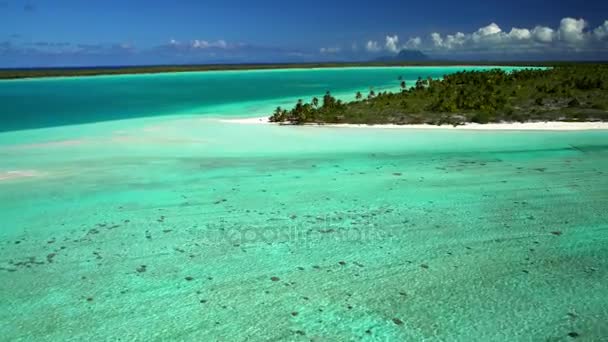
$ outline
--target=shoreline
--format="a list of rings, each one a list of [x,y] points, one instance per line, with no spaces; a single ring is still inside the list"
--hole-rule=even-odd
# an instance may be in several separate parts
[[[608,122],[576,122],[549,121],[545,122],[508,122],[481,124],[475,123],[469,123],[457,126],[445,125],[440,126],[427,124],[397,125],[398,124],[374,124],[370,125],[362,124],[337,124],[333,123],[327,124],[305,124],[301,126],[318,127],[351,128],[369,128],[392,129],[425,129],[434,130],[438,129],[451,130],[474,130],[478,131],[491,130],[530,131],[570,131],[593,130],[608,130]],[[218,119],[218,121],[226,123],[246,125],[275,125],[280,126],[280,123],[273,123],[268,120],[268,117],[254,117],[252,118]]]
[[[380,62],[346,63],[320,63],[268,64],[227,64],[159,66],[141,66],[72,68],[68,67],[62,68],[43,68],[29,69],[25,68],[5,69],[0,69],[0,81],[7,81],[43,79],[55,79],[87,77],[112,76],[171,74],[210,72],[233,72],[254,71],[315,70],[361,68],[392,68],[419,67],[432,68],[449,67],[460,68],[464,67],[497,68],[503,67],[524,68],[542,68],[551,67],[555,62],[538,63],[532,62],[521,63],[517,62],[492,63],[476,62],[439,62],[410,62],[384,63]]]

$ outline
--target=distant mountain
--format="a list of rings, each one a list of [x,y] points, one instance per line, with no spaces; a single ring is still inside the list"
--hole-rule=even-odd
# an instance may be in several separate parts
[[[419,50],[409,50],[405,49],[400,51],[397,55],[393,56],[385,56],[375,59],[375,61],[380,62],[410,62],[427,61],[431,59]]]

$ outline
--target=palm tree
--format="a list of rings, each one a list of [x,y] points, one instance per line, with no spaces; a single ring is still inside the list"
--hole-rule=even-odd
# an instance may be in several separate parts
[[[335,102],[335,98],[331,95],[330,91],[327,91],[323,98],[323,102],[322,107],[325,108],[332,108]]]
[[[313,97],[312,101],[312,105],[316,108],[318,107],[319,101],[317,97]]]
[[[402,90],[405,90],[406,88],[406,83],[405,81],[401,81],[401,84],[400,85]]]
[[[355,100],[360,100],[362,99],[362,95],[360,91],[359,90],[356,94],[355,98],[357,99]]]
[[[280,106],[276,108],[269,120],[272,122],[281,122],[285,121],[285,116],[286,118],[285,112]]]
[[[297,124],[303,123],[305,120],[305,112],[304,114],[305,107],[302,100],[300,98],[292,111],[292,119],[291,121],[295,122]]]
[[[421,90],[425,88],[425,81],[420,77],[418,77],[418,80],[416,82],[416,88],[417,90]]]
[[[372,98],[376,95],[374,90],[372,89],[371,88],[368,96],[368,98],[372,99],[370,98]]]

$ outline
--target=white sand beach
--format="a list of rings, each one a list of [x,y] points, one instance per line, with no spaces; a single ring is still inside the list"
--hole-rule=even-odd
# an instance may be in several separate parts
[[[461,126],[441,125],[442,126],[423,124],[406,125],[386,124],[373,125],[351,124],[307,124],[307,126],[332,127],[365,128],[407,129],[439,129],[462,130],[539,130],[562,131],[595,130],[608,130],[608,122],[572,122],[551,121],[547,122],[528,122],[524,123],[516,122],[490,123],[486,124],[470,123]],[[251,118],[220,119],[221,122],[240,124],[275,124],[268,121],[268,117],[254,117]]]

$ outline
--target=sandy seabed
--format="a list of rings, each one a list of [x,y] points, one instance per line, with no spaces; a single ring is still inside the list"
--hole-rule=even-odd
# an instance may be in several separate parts
[[[0,325],[5,341],[136,340],[255,341],[376,341],[467,340],[484,341],[525,340],[601,340],[608,336],[608,196],[608,131],[470,131],[458,129],[374,129],[325,128],[266,125],[255,119],[221,122],[217,119],[183,118],[156,118],[0,134],[0,177]]]

